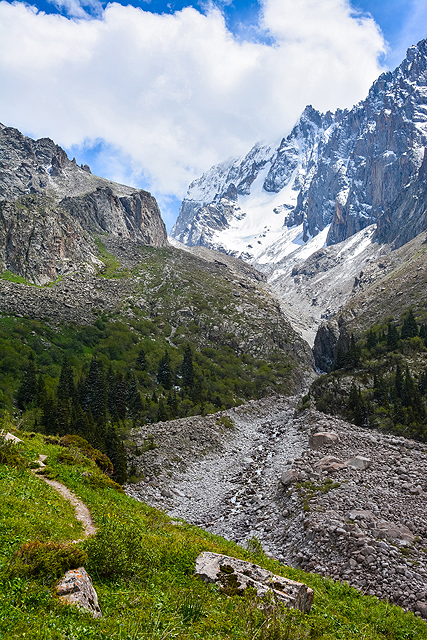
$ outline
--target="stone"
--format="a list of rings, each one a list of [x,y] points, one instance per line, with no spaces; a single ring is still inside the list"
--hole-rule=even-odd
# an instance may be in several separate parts
[[[97,594],[92,584],[91,578],[83,567],[68,571],[58,584],[56,590],[61,601],[67,604],[77,605],[91,613],[94,618],[98,618],[102,617],[102,613],[98,603]]]
[[[337,471],[341,469],[345,466],[344,462],[336,457],[332,456],[328,456],[323,458],[313,466],[317,469],[328,471]]]
[[[358,509],[354,509],[349,512],[349,519],[354,520],[362,520],[366,522],[372,522],[375,518],[374,514],[369,510]]]
[[[14,435],[9,432],[5,433],[4,432],[3,430],[2,432],[1,430],[0,435],[5,441],[9,441],[13,443],[14,444],[22,443],[23,441]]]
[[[376,524],[373,532],[376,537],[388,539],[396,542],[402,545],[412,544],[414,542],[415,538],[409,528],[404,525],[392,523],[384,520],[377,523]]]
[[[312,449],[318,449],[327,444],[331,445],[339,440],[338,434],[331,432],[317,432],[309,437],[309,444]]]
[[[298,474],[296,470],[292,469],[287,469],[282,472],[280,479],[281,483],[286,487],[297,481],[298,477]]]
[[[276,599],[286,604],[287,607],[298,609],[304,613],[309,613],[313,602],[314,592],[304,584],[276,575],[269,571],[249,562],[211,552],[203,552],[196,559],[195,575],[208,583],[217,583],[223,592],[230,595],[241,594],[249,587],[255,588],[259,597],[263,596],[269,592],[273,593]]]
[[[372,462],[369,458],[361,456],[355,456],[345,462],[345,465],[354,469],[359,470],[365,470],[371,466]]]
[[[416,610],[420,613],[423,618],[427,619],[427,602],[423,601],[417,601],[415,607],[416,605]]]

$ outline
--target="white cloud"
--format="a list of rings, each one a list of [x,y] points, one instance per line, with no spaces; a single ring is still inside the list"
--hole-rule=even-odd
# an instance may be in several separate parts
[[[233,155],[244,153],[259,139],[273,140],[288,132],[307,103],[323,110],[350,106],[365,96],[371,83],[380,72],[378,57],[385,47],[382,37],[373,19],[354,14],[347,0],[264,0],[260,25],[273,44],[237,41],[227,29],[222,14],[212,7],[205,16],[191,7],[172,15],[158,15],[131,6],[109,5],[98,19],[71,19],[58,15],[46,15],[23,3],[0,2],[0,120],[37,137],[48,136],[63,146],[84,145],[101,138],[122,158],[127,158],[133,175],[145,174],[150,184],[144,184],[156,194],[183,196],[189,182],[214,163]],[[74,16],[82,9],[77,0],[55,0],[69,5]]]

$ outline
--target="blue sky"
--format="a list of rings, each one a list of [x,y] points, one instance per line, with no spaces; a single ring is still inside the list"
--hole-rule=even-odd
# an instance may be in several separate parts
[[[0,121],[36,138],[50,136],[80,163],[89,163],[94,173],[149,190],[157,197],[169,229],[189,182],[216,162],[246,153],[257,140],[272,142],[287,134],[307,103],[321,110],[347,108],[365,97],[370,85],[382,70],[393,69],[403,58],[408,47],[427,36],[427,0],[275,0],[229,0],[188,4],[183,1],[139,0],[109,4],[95,0],[60,0],[10,3],[1,0],[0,11]]]

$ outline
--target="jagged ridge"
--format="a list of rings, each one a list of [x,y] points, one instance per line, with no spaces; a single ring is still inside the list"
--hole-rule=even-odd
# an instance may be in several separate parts
[[[33,282],[42,284],[59,276],[81,268],[90,272],[99,267],[98,252],[93,240],[93,234],[107,234],[132,240],[140,244],[161,247],[167,244],[166,230],[156,201],[148,192],[129,187],[92,175],[88,166],[79,167],[73,158],[71,162],[64,151],[47,137],[36,141],[24,136],[16,129],[0,125],[0,271],[8,270]]]
[[[308,106],[291,133],[276,146],[255,145],[245,158],[232,160],[212,168],[190,185],[176,224],[171,235],[189,246],[202,245],[260,263],[275,262],[311,237],[330,226],[327,238],[328,246],[341,241],[380,219],[383,228],[395,201],[404,210],[407,185],[416,178],[422,162],[427,141],[427,39],[408,49],[406,58],[395,71],[382,74],[372,86],[367,98],[348,111],[323,114]],[[391,242],[397,238],[399,225],[388,224],[388,234],[378,235],[379,239]],[[419,225],[413,225],[404,240],[411,239],[419,230]]]

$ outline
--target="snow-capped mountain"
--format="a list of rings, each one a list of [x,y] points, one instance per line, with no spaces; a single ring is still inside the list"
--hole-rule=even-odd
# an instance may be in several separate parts
[[[331,245],[344,240],[387,215],[388,219],[396,201],[401,211],[405,209],[404,201],[408,185],[417,178],[427,144],[427,39],[408,49],[406,58],[395,71],[382,74],[372,86],[367,98],[350,110],[321,114],[310,106],[306,108],[291,133],[278,144],[254,146],[244,158],[230,160],[212,168],[190,185],[171,235],[181,242],[190,246],[202,245],[234,255],[259,265],[276,263],[315,236],[321,234],[322,242]],[[379,227],[391,230],[397,225],[382,223]],[[395,240],[391,231],[386,240],[391,243]]]

